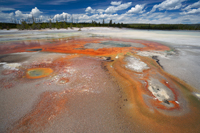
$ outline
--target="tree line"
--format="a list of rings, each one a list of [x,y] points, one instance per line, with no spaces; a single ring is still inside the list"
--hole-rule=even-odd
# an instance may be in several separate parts
[[[66,29],[76,27],[78,27],[80,31],[82,27],[114,27],[123,28],[142,29],[147,29],[166,30],[200,30],[200,24],[132,24],[114,23],[110,19],[109,23],[105,23],[103,18],[103,20],[100,24],[100,22],[93,21],[90,23],[86,23],[84,22],[80,23],[76,22],[76,23],[72,21],[73,22],[64,22],[66,21],[58,22],[56,19],[56,22],[52,22],[50,19],[49,22],[43,22],[39,21],[37,22],[33,21],[32,23],[28,23],[24,20],[21,20],[20,24],[10,23],[0,23],[0,29],[7,29],[7,30],[16,28],[20,30],[37,30],[49,28],[50,29],[58,29],[62,28]]]
[[[123,25],[123,27],[137,29],[149,29],[164,30],[200,30],[200,24],[127,24]]]

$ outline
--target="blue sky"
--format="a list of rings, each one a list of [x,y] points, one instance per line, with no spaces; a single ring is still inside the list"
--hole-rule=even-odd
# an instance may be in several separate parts
[[[200,0],[126,0],[120,1],[100,0],[102,1],[96,0],[41,0],[43,1],[35,0],[29,0],[31,1],[23,0],[0,0],[0,22],[7,22],[15,20],[19,21],[19,20],[33,17],[45,21],[49,21],[50,18],[53,21],[57,20],[62,21],[67,18],[67,21],[72,21],[72,17],[74,22],[90,22],[93,20],[102,23],[103,19],[107,22],[111,20],[116,23],[120,22],[127,23],[157,23],[155,24],[164,23],[182,23],[193,24],[200,23]]]

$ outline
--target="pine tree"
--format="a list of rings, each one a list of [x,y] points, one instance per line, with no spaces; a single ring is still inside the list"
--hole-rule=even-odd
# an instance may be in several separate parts
[[[71,22],[70,25],[70,29],[73,29],[72,24]]]
[[[21,30],[28,29],[28,25],[25,20],[22,20],[21,23],[21,29],[20,27]]]
[[[60,21],[59,23],[56,19],[56,28],[59,29],[61,28]]]
[[[116,26],[115,21],[113,25],[115,27]]]
[[[32,28],[33,30],[37,29],[36,23],[34,22],[33,21]]]
[[[63,24],[63,28],[68,29],[68,27],[65,21]]]
[[[52,29],[52,23],[50,18],[49,24],[49,28]]]
[[[109,25],[110,26],[112,26],[112,20],[110,20]]]

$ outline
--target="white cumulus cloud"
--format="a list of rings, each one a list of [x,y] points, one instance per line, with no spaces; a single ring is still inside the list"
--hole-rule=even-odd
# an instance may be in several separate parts
[[[179,13],[183,15],[188,14],[200,14],[200,8],[196,9],[193,9],[186,12]]]
[[[182,6],[182,2],[187,0],[166,0],[161,3],[157,5],[154,5],[151,11],[149,12],[153,12],[157,10],[155,9],[164,10],[173,10],[180,9]]]
[[[127,13],[137,14],[138,13],[143,13],[145,11],[143,9],[145,5],[139,5],[137,4],[136,6],[131,8]]]
[[[130,2],[122,4],[115,8],[117,8],[117,10],[122,10],[126,9],[131,6],[132,2]]]
[[[105,11],[102,9],[97,9],[97,12],[101,14]]]
[[[36,7],[35,8],[34,7],[30,13],[32,15],[35,17],[39,17],[42,12]]]
[[[71,16],[71,15],[67,13],[63,12],[62,14],[56,14],[53,18],[54,20],[61,21],[59,20],[71,21],[69,20]]]
[[[41,16],[40,15],[42,12],[36,7],[34,8],[33,8],[29,14],[25,13],[23,13],[19,10],[15,11],[15,17],[18,19],[26,19],[34,17],[35,18],[40,18]]]
[[[117,11],[126,9],[131,6],[132,2],[128,2],[128,3],[121,4],[117,6],[109,6],[105,11],[105,13],[110,14],[117,12]]]
[[[0,22],[10,22],[14,15],[14,13],[6,13],[0,12]]]
[[[85,12],[88,13],[95,13],[95,9],[92,9],[90,6],[86,8]]]
[[[24,19],[28,17],[32,17],[31,16],[30,14],[23,14],[20,10],[16,10],[18,11],[15,11],[15,17],[19,19]]]
[[[182,10],[188,10],[192,8],[200,8],[200,1],[194,3],[190,5],[189,5]]]
[[[120,5],[122,1],[113,1],[112,0],[111,5],[115,6]]]
[[[105,11],[105,13],[111,14],[116,12],[117,10],[115,6],[109,6]]]

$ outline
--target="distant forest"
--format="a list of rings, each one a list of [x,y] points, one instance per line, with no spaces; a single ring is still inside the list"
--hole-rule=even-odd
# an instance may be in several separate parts
[[[123,28],[142,29],[147,29],[166,30],[200,30],[200,24],[130,24],[116,23],[112,23],[112,21],[111,19],[109,23],[104,23],[104,19],[102,23],[94,21],[93,21],[90,23],[80,23],[64,22],[66,21],[61,22],[55,21],[57,22],[50,22],[52,21],[46,22],[37,22],[28,23],[25,21],[21,21],[20,24],[12,23],[1,23],[0,21],[0,29],[8,29],[6,30],[12,29],[27,30],[38,30],[48,28],[52,29],[56,28],[57,29],[64,28],[66,29],[75,27],[79,28],[79,30],[84,27],[114,27]]]

